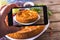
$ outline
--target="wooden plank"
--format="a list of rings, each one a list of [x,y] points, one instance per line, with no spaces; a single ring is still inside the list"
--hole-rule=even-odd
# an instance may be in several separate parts
[[[39,0],[34,2],[37,4],[46,4],[48,7],[53,13],[53,14],[50,18],[50,20],[51,22],[49,27],[45,33],[36,39],[34,40],[60,40],[60,17],[59,19],[60,15],[60,0]],[[51,36],[50,33],[52,30],[53,34]],[[53,29],[48,29],[51,28]]]
[[[45,33],[36,39],[34,40],[50,40],[49,35],[49,33],[46,33],[45,31]]]
[[[54,23],[50,23],[50,24],[49,28],[48,28],[46,32],[51,32],[49,31],[56,32],[60,32],[60,22],[56,22]],[[53,29],[48,29],[51,28]]]
[[[51,6],[48,6],[49,10],[50,10],[55,13],[56,12],[60,12],[60,5],[55,5]]]
[[[48,5],[59,4],[60,4],[60,0],[37,0],[39,1],[35,0],[34,3],[39,4],[40,3]]]
[[[60,21],[60,13],[54,13],[56,14],[52,14],[52,16],[50,16],[49,20],[52,21]]]
[[[43,4],[47,5],[50,10],[52,10],[52,12],[60,12],[60,0],[44,0],[46,1],[42,0],[38,0],[37,2],[37,0],[33,2],[36,4]]]
[[[45,33],[36,39],[34,40],[60,40],[60,22],[56,22],[54,23],[50,23],[50,26],[48,27],[52,27],[52,30],[51,30],[48,28]],[[52,34],[49,33],[52,32]]]
[[[49,27],[52,27],[54,31],[55,30],[60,31],[60,22],[54,22],[56,23],[51,23]]]
[[[50,33],[46,33],[45,31],[45,33],[36,39],[34,40],[60,40],[60,32],[53,32],[51,36]]]
[[[44,0],[46,1],[43,0],[42,2],[47,5],[49,5],[60,4],[60,0]]]

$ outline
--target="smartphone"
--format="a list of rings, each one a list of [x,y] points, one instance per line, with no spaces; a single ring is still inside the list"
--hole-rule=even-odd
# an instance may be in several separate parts
[[[24,7],[16,7],[12,8],[9,14],[8,15],[8,25],[11,26],[29,26],[33,25],[31,26],[36,25],[47,25],[48,23],[48,19],[47,10],[47,6],[43,5],[45,6],[36,6]]]

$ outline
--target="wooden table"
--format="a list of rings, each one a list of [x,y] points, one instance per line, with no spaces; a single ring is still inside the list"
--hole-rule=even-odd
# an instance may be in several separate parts
[[[60,0],[40,0],[35,2],[39,3],[37,4],[41,3],[46,4],[50,10],[51,10],[53,14],[52,15],[49,19],[50,21],[50,25],[46,32],[42,35],[36,39],[34,40],[60,40]]]
[[[34,2],[38,4],[41,3],[46,4],[51,11],[52,11],[53,15],[49,18],[50,22],[50,26],[49,27],[44,34],[39,37],[36,39],[34,40],[60,40],[60,0],[38,0]]]

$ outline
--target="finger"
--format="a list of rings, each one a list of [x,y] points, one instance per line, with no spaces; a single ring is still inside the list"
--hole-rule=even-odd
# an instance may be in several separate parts
[[[5,19],[5,23],[8,27],[8,16],[7,15]]]
[[[20,30],[20,28],[12,26],[9,26],[8,29],[7,33],[12,33],[16,32]],[[7,20],[9,19],[5,19],[5,25],[8,26],[8,21]],[[6,16],[6,18],[7,18],[7,17]]]
[[[5,4],[4,6],[0,7],[0,11],[6,6]]]
[[[6,6],[1,10],[0,14],[1,12],[0,16],[2,16],[3,20],[5,19],[6,15],[10,12],[11,8],[17,7],[17,5],[15,4],[10,4]]]
[[[13,33],[18,31],[21,30],[21,29],[17,27],[11,27],[13,26],[9,27],[7,32],[9,33]]]

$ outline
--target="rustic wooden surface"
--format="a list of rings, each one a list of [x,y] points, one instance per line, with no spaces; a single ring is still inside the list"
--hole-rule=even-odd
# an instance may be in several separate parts
[[[53,13],[49,20],[50,20],[50,25],[48,29],[47,29],[45,33],[36,39],[34,40],[60,40],[60,0],[35,0],[35,3],[40,4],[38,3],[46,4],[48,7],[52,12]]]
[[[42,35],[36,39],[34,40],[60,40],[60,0],[40,0],[35,2],[37,3],[40,4],[38,3],[46,4],[48,7],[52,12],[53,13],[49,20],[50,20],[50,25],[46,32]]]

